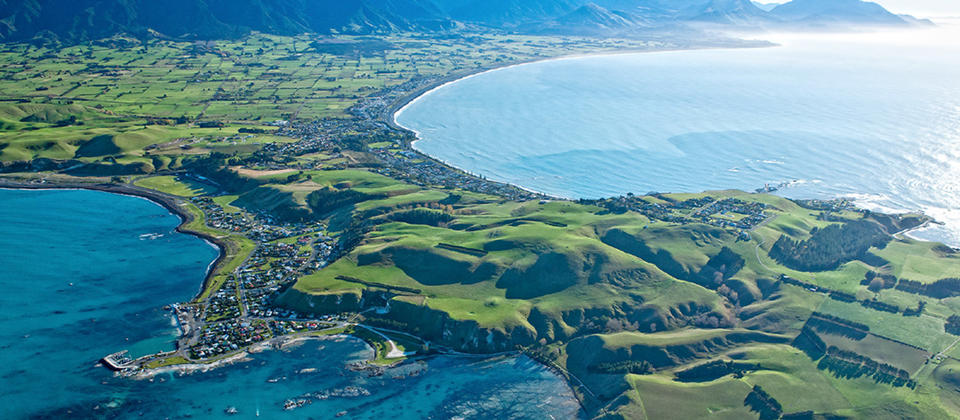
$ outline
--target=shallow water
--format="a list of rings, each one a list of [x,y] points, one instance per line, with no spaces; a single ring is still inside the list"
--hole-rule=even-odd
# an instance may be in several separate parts
[[[922,211],[949,225],[919,235],[960,246],[960,77],[960,32],[948,23],[933,31],[827,36],[773,36],[783,47],[755,49],[682,51],[584,57],[534,63],[483,73],[436,89],[398,112],[396,122],[420,133],[415,148],[471,172],[558,196],[591,198],[646,192],[691,192],[733,188],[747,190],[790,182],[780,193],[795,198],[851,197],[868,208],[884,211]]]
[[[144,199],[91,191],[0,191],[0,285],[6,293],[0,295],[0,418],[223,418],[227,407],[235,407],[240,418],[254,417],[258,412],[265,418],[332,418],[337,412],[346,411],[344,418],[485,418],[576,417],[580,408],[564,380],[527,358],[484,360],[443,356],[404,366],[374,378],[346,369],[346,364],[372,356],[372,350],[358,339],[311,340],[286,351],[268,351],[252,355],[251,360],[204,373],[182,376],[172,373],[160,374],[150,382],[118,378],[96,363],[104,355],[127,348],[136,356],[171,348],[177,332],[164,305],[189,300],[198,290],[208,266],[217,256],[216,249],[198,238],[173,232],[180,220],[161,207]],[[284,402],[308,394],[312,403],[294,411],[283,411]],[[329,395],[328,399],[317,399],[317,393]]]

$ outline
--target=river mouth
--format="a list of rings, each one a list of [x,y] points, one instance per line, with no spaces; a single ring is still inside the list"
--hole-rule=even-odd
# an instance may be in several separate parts
[[[533,63],[480,74],[438,87],[409,103],[393,116],[397,124],[418,133],[415,149],[466,171],[556,196],[571,198],[594,198],[646,192],[695,192],[730,188],[750,191],[767,186],[779,187],[778,194],[793,198],[847,198],[868,209],[889,212],[922,212],[944,223],[913,234],[922,238],[960,245],[960,148],[960,85],[954,75],[960,72],[960,45],[947,41],[958,32],[954,26],[944,26],[911,38],[896,34],[790,36],[778,41],[784,46],[770,48],[681,51],[583,57]]]

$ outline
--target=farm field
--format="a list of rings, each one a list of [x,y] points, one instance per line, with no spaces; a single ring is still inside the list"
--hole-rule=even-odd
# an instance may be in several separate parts
[[[387,126],[381,117],[408,96],[450,78],[501,65],[582,52],[668,48],[658,41],[483,34],[442,39],[414,33],[383,36],[278,36],[255,33],[236,40],[193,42],[117,38],[57,49],[24,44],[3,44],[0,60],[0,181],[30,185],[110,186],[173,196],[190,221],[181,229],[218,241],[225,253],[192,305],[209,325],[225,328],[243,317],[258,317],[257,328],[293,328],[276,320],[278,312],[299,319],[329,316],[350,320],[329,331],[354,333],[373,345],[378,363],[390,365],[392,344],[403,352],[524,353],[566,375],[590,416],[617,418],[776,418],[791,414],[864,418],[956,418],[960,406],[957,319],[960,297],[954,273],[960,272],[960,254],[943,245],[902,238],[894,234],[927,221],[923,215],[885,215],[859,209],[845,201],[811,202],[740,191],[636,195],[590,200],[561,200],[469,175],[411,150],[412,135]],[[148,363],[153,368],[186,363],[194,355],[185,353]]]

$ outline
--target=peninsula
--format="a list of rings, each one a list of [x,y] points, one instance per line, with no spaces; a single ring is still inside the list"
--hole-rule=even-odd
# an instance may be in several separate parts
[[[84,188],[149,197],[184,219],[178,230],[207,238],[222,251],[194,300],[169,304],[181,331],[176,350],[131,360],[121,351],[104,357],[103,364],[125,375],[146,378],[159,372],[202,370],[242,358],[245,353],[313,337],[350,333],[374,347],[376,358],[354,369],[372,370],[437,353],[525,354],[566,377],[588,415],[597,418],[956,418],[960,412],[960,279],[960,253],[945,245],[914,240],[904,234],[932,220],[921,214],[889,215],[862,210],[844,200],[792,200],[765,192],[724,191],[634,194],[602,199],[561,200],[452,168],[411,148],[416,135],[393,124],[393,114],[409,101],[436,86],[476,72],[517,63],[578,54],[758,45],[740,41],[471,32],[449,35],[413,31],[376,35],[277,35],[259,31],[228,39],[195,41],[117,35],[80,44],[0,43],[0,188]]]

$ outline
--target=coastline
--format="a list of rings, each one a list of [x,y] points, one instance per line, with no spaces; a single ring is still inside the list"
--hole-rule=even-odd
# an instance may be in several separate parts
[[[487,176],[475,173],[420,150],[415,145],[422,139],[420,131],[401,125],[396,118],[407,109],[436,91],[459,82],[490,73],[528,65],[556,61],[635,54],[662,53],[708,50],[737,50],[742,49],[779,47],[783,44],[758,39],[754,41],[767,45],[711,46],[684,48],[652,49],[635,49],[566,55],[556,57],[532,59],[496,66],[479,67],[471,71],[463,71],[440,78],[400,97],[384,110],[376,119],[393,129],[413,134],[416,139],[408,144],[409,149],[426,159],[432,160],[458,171],[477,177]],[[938,242],[960,251],[960,243],[949,243],[945,240],[936,238],[930,239],[921,237],[915,234],[939,225],[943,227],[944,223],[929,216],[921,209],[902,209],[888,214],[901,214],[918,213],[930,219],[920,226],[900,232],[895,235],[919,241]],[[577,200],[579,197],[562,196],[532,189],[514,182],[493,178],[483,178],[489,181],[511,186],[546,198],[564,200]],[[855,207],[873,211],[870,206],[854,201]],[[841,195],[823,199],[835,199],[845,197]],[[772,193],[790,199],[789,195]]]
[[[601,51],[589,53],[582,53],[543,58],[528,59],[501,65],[483,66],[468,70],[464,70],[440,77],[431,82],[400,97],[384,109],[377,119],[395,130],[410,132],[419,135],[415,130],[400,125],[396,120],[397,115],[429,94],[448,85],[488,73],[527,65],[564,60],[636,54],[665,53],[688,51],[733,49],[766,48],[777,47],[779,44],[761,40],[757,40],[757,45],[742,45],[706,46],[685,48],[645,49],[632,49]]]
[[[194,220],[193,215],[185,211],[177,204],[180,198],[128,184],[65,182],[60,181],[40,183],[25,181],[15,181],[0,175],[0,189],[19,190],[79,190],[96,191],[145,199],[159,205],[182,221],[174,231],[195,236],[215,246],[218,250],[218,257],[210,264],[200,289],[194,298],[200,296],[213,276],[217,273],[216,269],[227,256],[226,246],[220,239],[202,232],[192,231],[183,227]],[[281,350],[299,345],[309,340],[325,340],[351,338],[363,341],[372,349],[372,345],[359,336],[348,334],[336,334],[320,336],[304,336],[285,338],[278,342],[270,341],[260,343],[223,358],[206,363],[197,363],[179,364],[148,369],[129,376],[136,380],[150,379],[162,373],[177,372],[182,375],[209,371],[225,366],[250,360],[250,355],[273,349]],[[450,351],[447,355],[484,359],[508,356],[518,356],[524,353],[514,351],[492,354],[479,353],[475,354]],[[562,372],[555,367],[531,358],[573,385]],[[581,399],[577,398],[582,408],[584,403]],[[410,359],[401,359],[397,365]]]
[[[490,73],[522,66],[557,61],[598,57],[656,53],[666,53],[688,51],[778,47],[778,44],[763,40],[754,40],[755,44],[735,45],[704,46],[685,48],[680,47],[660,49],[632,49],[601,51],[589,53],[582,53],[552,57],[528,59],[501,65],[485,66],[453,73],[437,78],[421,87],[401,96],[384,109],[375,119],[394,130],[413,134],[416,139],[412,141],[407,145],[410,149],[424,158],[429,159],[460,172],[476,177],[482,176],[431,155],[416,148],[416,143],[421,140],[421,133],[414,129],[402,126],[397,121],[397,116],[405,110],[433,92],[458,82]],[[571,200],[576,200],[576,197],[564,197],[535,190],[525,186],[510,182],[494,179],[484,178],[489,181],[511,186],[530,193],[552,199]]]
[[[208,265],[203,281],[193,300],[200,296],[217,272],[217,268],[225,261],[227,254],[227,244],[219,238],[203,232],[191,230],[185,227],[194,220],[193,215],[182,209],[178,203],[182,199],[155,191],[126,184],[66,182],[47,182],[42,184],[26,181],[17,181],[4,177],[0,177],[0,189],[29,190],[89,190],[129,196],[145,199],[159,205],[180,219],[180,224],[175,228],[176,232],[197,237],[214,246],[218,251],[218,257]]]

